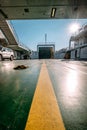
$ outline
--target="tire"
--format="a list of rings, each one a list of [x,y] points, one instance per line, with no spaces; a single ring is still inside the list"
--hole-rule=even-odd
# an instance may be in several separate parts
[[[12,56],[11,55],[10,60],[13,61],[14,57]]]
[[[4,60],[3,59],[1,53],[0,56],[0,61]]]

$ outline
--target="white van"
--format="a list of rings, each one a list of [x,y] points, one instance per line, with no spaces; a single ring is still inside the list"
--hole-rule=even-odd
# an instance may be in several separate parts
[[[10,59],[12,61],[14,58],[14,53],[11,49],[4,47],[0,46],[0,61],[1,61],[5,59]]]

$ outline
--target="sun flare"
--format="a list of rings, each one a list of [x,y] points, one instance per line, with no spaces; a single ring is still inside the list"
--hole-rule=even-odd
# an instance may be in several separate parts
[[[81,27],[80,26],[78,23],[75,23],[71,24],[69,28],[70,32],[71,33],[75,33],[77,31],[79,31],[77,30]]]

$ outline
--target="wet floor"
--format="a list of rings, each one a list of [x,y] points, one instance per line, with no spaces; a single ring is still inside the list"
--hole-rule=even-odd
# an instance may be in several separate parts
[[[47,60],[47,64],[51,80],[53,84],[55,93],[57,98],[63,119],[66,129],[67,130],[86,130],[87,128],[87,100],[87,71],[86,62],[78,62],[72,61],[74,62],[64,61],[60,62],[56,61],[53,62],[55,63],[49,62]]]
[[[2,61],[4,62],[0,62],[0,130],[9,130],[7,129],[14,130],[23,130],[25,126],[26,121],[31,104],[34,93],[36,86],[40,70],[41,64],[41,62],[37,61],[33,61],[32,63],[29,61],[11,61],[13,62],[7,61]],[[23,65],[21,64],[30,66],[27,69],[23,70],[14,70],[13,68],[17,66],[18,65]]]
[[[64,124],[66,130],[87,130],[87,79],[87,62],[79,61],[74,61],[54,60],[23,60],[25,61],[19,60],[21,61],[4,61],[0,62],[0,130],[24,130],[25,128],[28,116],[31,106],[33,98],[36,88],[39,76],[43,62],[45,62],[51,81],[52,85],[57,101],[61,114]],[[28,66],[28,68],[21,70],[14,70],[13,68],[17,66],[18,65],[24,65]],[[46,75],[43,75],[43,79],[44,77]],[[43,98],[45,97],[40,97]]]

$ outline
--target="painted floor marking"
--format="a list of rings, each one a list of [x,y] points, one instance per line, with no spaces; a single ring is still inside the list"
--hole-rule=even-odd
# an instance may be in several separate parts
[[[43,62],[39,78],[36,89],[33,100],[29,114],[26,125],[25,130],[65,130],[65,129],[62,118],[60,112],[57,102],[54,92],[49,76],[45,62],[44,64]]]

